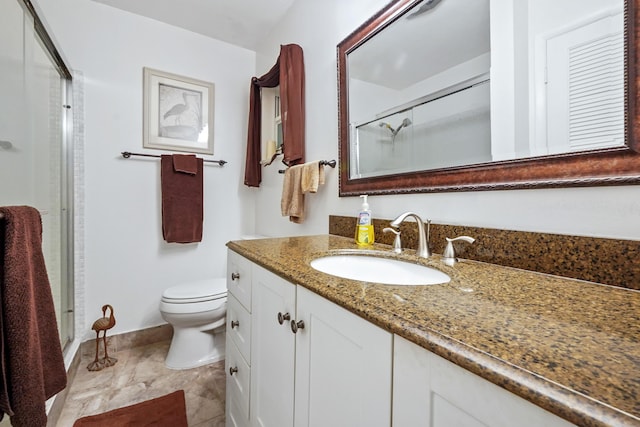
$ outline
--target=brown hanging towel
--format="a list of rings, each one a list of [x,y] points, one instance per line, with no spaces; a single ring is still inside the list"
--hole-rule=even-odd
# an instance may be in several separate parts
[[[163,239],[170,243],[190,243],[202,241],[203,215],[203,160],[192,155],[161,155],[162,223]]]
[[[27,206],[0,207],[0,304],[0,372],[0,419],[7,413],[11,418],[11,424],[15,427],[45,427],[47,423],[45,401],[65,388],[67,380],[51,290],[42,249],[42,225],[39,212],[34,208]]]

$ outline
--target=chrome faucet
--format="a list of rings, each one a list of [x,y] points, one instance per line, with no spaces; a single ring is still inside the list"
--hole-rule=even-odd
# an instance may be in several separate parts
[[[387,227],[386,226],[383,230],[384,233],[391,232],[395,235],[392,252],[397,253],[397,254],[402,253],[401,235],[400,231],[393,228]]]
[[[445,249],[443,253],[443,262],[449,266],[453,266],[458,260],[456,257],[454,248],[453,243],[457,241],[464,241],[471,244],[476,240],[472,237],[466,236],[460,236],[455,238],[445,238],[447,242]]]
[[[425,235],[425,228],[424,223],[420,216],[415,213],[411,212],[405,212],[400,215],[390,223],[390,227],[398,228],[405,219],[410,216],[414,218],[417,224],[418,228],[418,244],[417,255],[424,258],[429,258],[431,254],[428,245],[428,235]],[[430,225],[430,220],[426,222]]]

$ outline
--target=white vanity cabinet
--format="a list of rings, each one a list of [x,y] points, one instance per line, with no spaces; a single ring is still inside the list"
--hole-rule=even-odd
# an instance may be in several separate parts
[[[390,425],[391,395],[392,335],[333,303],[300,286],[296,286],[254,264],[252,291],[253,310],[252,315],[251,395],[250,412],[251,425],[257,427],[299,427],[318,426],[373,427]]]
[[[293,284],[257,265],[251,263],[251,307],[248,311],[251,319],[250,357],[241,359],[249,366],[249,395],[245,395],[240,373],[242,366],[234,353],[239,348],[228,335],[227,345],[234,350],[227,354],[227,359],[236,357],[232,363],[227,362],[227,426],[288,427],[327,426],[362,427],[391,426],[392,334],[304,288]],[[244,404],[247,400],[249,405],[247,421]],[[230,259],[238,256],[229,251]],[[232,376],[229,369],[237,366]],[[235,299],[233,290],[229,286],[229,292]],[[235,258],[236,266],[243,266]],[[228,324],[234,319],[227,317]]]
[[[250,427],[484,427],[566,427],[572,424],[529,402],[401,337],[390,333],[301,286],[297,286],[229,250],[229,294],[227,326],[227,426]],[[237,276],[231,281],[231,273],[244,271]]]
[[[520,427],[566,427],[572,424],[476,375],[450,362],[399,336],[394,336],[393,409],[393,427],[448,427],[452,426],[469,427],[511,427],[516,425]]]

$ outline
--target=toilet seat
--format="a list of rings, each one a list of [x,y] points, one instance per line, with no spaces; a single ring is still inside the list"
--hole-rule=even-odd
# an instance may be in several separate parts
[[[227,294],[226,280],[220,278],[216,279],[210,279],[191,282],[168,288],[162,293],[162,302],[173,304],[187,304],[211,301],[226,298]]]

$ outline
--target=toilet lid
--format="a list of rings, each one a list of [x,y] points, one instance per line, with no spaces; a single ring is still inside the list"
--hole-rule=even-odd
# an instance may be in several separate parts
[[[209,279],[185,283],[166,289],[162,295],[162,299],[167,302],[181,303],[202,302],[226,297],[227,292],[226,279],[222,278]]]

